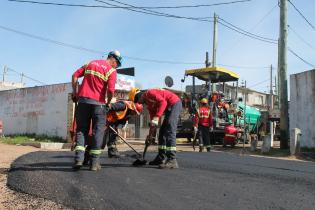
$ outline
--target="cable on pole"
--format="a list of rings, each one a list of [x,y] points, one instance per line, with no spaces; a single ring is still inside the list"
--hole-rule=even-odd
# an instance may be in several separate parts
[[[293,6],[293,7],[300,15],[307,23],[314,31],[315,29],[315,28],[312,24],[303,14],[290,0],[287,1]]]
[[[305,40],[302,36],[297,33],[289,24],[288,26],[289,30],[293,32],[297,37],[309,47],[314,50],[315,50],[315,47],[314,47],[309,43],[306,41]]]
[[[288,47],[288,51],[292,53],[290,54],[292,54],[296,57],[300,59],[301,61],[310,66],[313,68],[315,68],[315,65],[313,64],[312,64],[304,59],[291,49],[289,48]]]

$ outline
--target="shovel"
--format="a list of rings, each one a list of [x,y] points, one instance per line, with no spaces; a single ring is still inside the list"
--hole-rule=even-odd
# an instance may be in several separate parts
[[[144,160],[145,151],[144,154],[142,155],[138,152],[127,142],[125,138],[120,135],[113,127],[109,126],[110,129],[127,145],[136,153],[138,157],[136,161],[134,161],[133,165],[136,166],[140,166],[145,165],[147,161],[145,160]],[[145,150],[146,152],[147,145],[145,148]]]

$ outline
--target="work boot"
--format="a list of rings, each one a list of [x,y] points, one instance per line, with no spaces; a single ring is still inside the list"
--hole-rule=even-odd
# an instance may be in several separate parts
[[[71,167],[75,170],[79,170],[83,165],[83,162],[81,161],[75,161],[74,165]]]
[[[207,152],[210,152],[211,151],[211,147],[207,147]]]
[[[199,152],[203,152],[203,147],[201,145],[199,148]]]
[[[90,151],[85,151],[83,164],[84,166],[88,166],[90,162],[90,157],[91,159],[89,152]]]
[[[119,152],[118,152],[117,148],[109,148],[108,151],[108,157],[111,158],[119,158],[120,156]]]
[[[178,169],[179,167],[176,159],[167,159],[165,163],[160,164],[159,167],[161,169]]]
[[[98,158],[97,160],[93,159],[92,159],[90,166],[90,170],[92,171],[96,171],[101,170],[101,166]]]
[[[155,159],[149,162],[149,165],[157,165],[164,164],[166,160],[167,159],[163,156],[159,154],[155,157]]]

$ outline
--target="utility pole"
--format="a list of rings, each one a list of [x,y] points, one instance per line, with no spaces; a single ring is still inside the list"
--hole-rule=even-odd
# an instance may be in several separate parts
[[[280,98],[280,149],[284,149],[288,148],[289,129],[288,120],[288,101],[287,78],[287,0],[280,0],[280,35],[279,40],[280,44],[279,55],[279,76],[280,88],[279,92],[281,97]]]
[[[5,75],[7,72],[7,66],[4,66],[3,73],[3,77],[2,81],[5,82]]]
[[[213,32],[213,44],[212,61],[212,67],[216,67],[216,60],[217,44],[217,25],[218,17],[214,12],[214,23],[213,27],[214,25]],[[214,84],[212,84],[212,91],[216,91],[216,85]]]
[[[209,62],[209,54],[210,53],[206,52],[206,55],[205,66],[208,67],[212,64]]]
[[[244,117],[243,115],[244,119],[243,117],[244,121],[244,131],[243,146],[243,151],[245,151],[245,143],[247,139],[247,124],[246,119],[247,121],[246,116],[246,110],[247,102],[246,104],[247,98],[247,90],[246,81],[245,79],[244,92],[244,108],[243,113]]]
[[[23,84],[23,81],[24,73],[21,73],[21,84]]]
[[[273,68],[271,64],[270,69],[270,96],[269,111],[269,115],[270,115],[273,109],[273,81],[272,83],[273,77],[272,78],[273,74]],[[270,121],[270,133],[271,143],[271,147],[273,147],[274,139],[274,122],[272,121]]]

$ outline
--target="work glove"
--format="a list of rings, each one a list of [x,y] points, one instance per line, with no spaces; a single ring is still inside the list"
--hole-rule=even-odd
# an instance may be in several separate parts
[[[197,133],[198,132],[198,128],[196,127],[194,127],[194,132]]]
[[[213,127],[210,127],[209,130],[211,132],[213,132]]]
[[[151,126],[156,127],[157,127],[159,122],[159,118],[157,117],[153,117],[153,119],[151,121]]]

